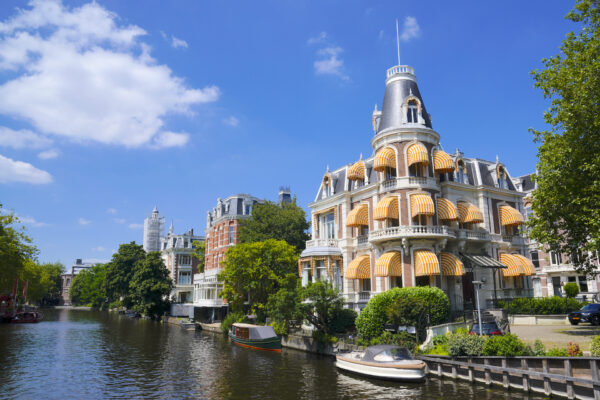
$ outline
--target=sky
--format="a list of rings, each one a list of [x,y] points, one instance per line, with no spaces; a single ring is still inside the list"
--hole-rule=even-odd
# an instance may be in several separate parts
[[[386,70],[397,64],[395,19],[399,21],[401,64],[414,67],[421,93],[444,150],[453,153],[458,147],[466,156],[501,161],[513,177],[535,171],[537,149],[529,128],[544,129],[543,113],[549,103],[536,88],[529,72],[543,66],[541,59],[555,55],[566,34],[579,27],[563,17],[574,4],[563,0],[500,1],[288,1],[162,1],[158,0],[34,1],[0,1],[0,202],[5,210],[17,214],[40,251],[39,261],[72,264],[76,258],[94,261],[108,260],[122,242],[143,242],[143,221],[156,206],[178,234],[186,231],[205,232],[207,211],[220,199],[240,192],[275,201],[280,186],[289,186],[298,203],[308,211],[327,167],[335,169],[373,154],[371,117],[374,106],[382,107]]]

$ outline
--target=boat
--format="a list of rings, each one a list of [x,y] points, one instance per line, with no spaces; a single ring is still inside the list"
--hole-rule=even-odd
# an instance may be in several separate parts
[[[39,322],[42,318],[41,314],[35,311],[18,311],[14,316],[10,322],[13,323],[35,323]]]
[[[235,344],[240,346],[254,349],[278,352],[281,352],[281,338],[277,336],[272,326],[263,326],[244,323],[234,323],[229,333],[229,337]]]
[[[406,348],[393,345],[378,345],[369,347],[364,351],[356,351],[337,355],[335,364],[338,369],[374,378],[401,381],[423,381],[425,377],[425,363],[420,360],[415,360]]]

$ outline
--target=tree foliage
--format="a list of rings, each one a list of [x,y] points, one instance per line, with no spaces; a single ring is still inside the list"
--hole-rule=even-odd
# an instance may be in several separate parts
[[[341,311],[343,306],[343,300],[338,290],[334,288],[330,282],[326,281],[318,281],[313,283],[309,283],[301,292],[301,297],[300,309],[305,319],[315,327],[317,332],[329,335],[336,333],[333,328],[336,317]]]
[[[19,219],[12,213],[6,213],[0,203],[0,293],[8,293],[11,291],[15,281],[21,274],[27,260],[35,260],[38,253],[37,249],[32,243],[31,238],[24,233],[24,227],[19,224]]]
[[[105,264],[97,264],[89,269],[81,270],[73,279],[69,291],[69,295],[72,303],[76,305],[85,305],[97,308],[101,308],[106,305],[106,299],[107,299],[104,282],[106,277],[107,265]]]
[[[579,287],[577,283],[575,282],[568,282],[563,286],[563,290],[568,298],[572,298],[576,297],[579,292]]]
[[[269,239],[283,240],[296,248],[298,252],[305,248],[305,243],[309,238],[308,232],[309,224],[307,220],[305,211],[296,204],[295,197],[291,203],[282,203],[280,204],[267,201],[262,204],[256,204],[252,210],[251,217],[240,221],[239,236],[241,243],[247,243],[260,242]]]
[[[600,115],[600,16],[600,3],[595,0],[578,0],[573,10],[567,14],[566,18],[581,25],[578,33],[570,32],[560,46],[561,54],[543,60],[544,69],[532,71],[536,87],[542,90],[545,98],[551,99],[550,109],[544,114],[544,119],[550,126],[549,130],[533,130],[535,141],[539,143],[536,179],[537,185],[533,199],[534,218],[530,221],[531,237],[554,251],[570,255],[572,263],[579,272],[590,274],[594,269],[592,261],[600,247]]]
[[[197,241],[193,241],[193,249],[191,254],[193,258],[194,258],[198,261],[198,265],[197,266],[200,273],[204,272],[205,262],[205,241],[201,241],[195,240]]]
[[[136,262],[133,275],[129,285],[131,298],[135,310],[153,318],[160,317],[169,306],[168,297],[171,291],[173,284],[169,276],[169,272],[162,259],[159,252],[150,252],[143,259]]]
[[[35,303],[43,305],[55,305],[59,303],[62,283],[61,276],[64,270],[64,266],[59,263],[49,263],[39,264],[32,260],[26,260],[23,266],[19,279],[22,286],[27,282],[27,287],[26,301],[30,303]]]
[[[146,255],[142,245],[138,245],[134,242],[120,245],[117,253],[113,254],[111,261],[106,266],[105,290],[107,296],[111,302],[118,300],[122,297],[122,304],[128,308],[133,304],[130,295],[130,283],[134,275],[136,263],[145,259]]]

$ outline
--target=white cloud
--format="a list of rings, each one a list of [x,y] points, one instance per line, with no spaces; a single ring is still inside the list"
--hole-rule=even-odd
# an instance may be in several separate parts
[[[113,215],[117,213],[117,210],[114,208],[108,208],[106,211],[107,214],[111,214]]]
[[[318,55],[323,58],[314,62],[315,73],[319,75],[335,75],[340,77],[345,80],[349,79],[343,72],[343,60],[339,58],[339,54],[344,50],[340,47],[326,47],[318,51]]]
[[[78,223],[81,225],[86,226],[84,225],[88,225],[92,222],[89,220],[87,220],[81,217],[78,219]]]
[[[43,222],[37,221],[35,218],[27,216],[18,216],[19,220],[24,224],[29,225],[35,227],[43,227],[48,226],[48,224]]]
[[[328,40],[328,36],[327,32],[322,32],[320,33],[316,37],[310,38],[309,38],[307,42],[309,45],[317,43],[322,43]]]
[[[52,182],[52,176],[47,172],[39,169],[28,163],[20,161],[16,161],[0,155],[0,183],[6,183],[17,182],[37,184],[44,184]]]
[[[94,252],[101,252],[105,251],[105,248],[101,246],[98,246],[91,249]]]
[[[113,221],[119,224],[124,224],[126,221],[126,219],[124,218],[114,218]]]
[[[50,146],[53,143],[50,139],[43,137],[27,129],[16,130],[6,127],[0,127],[0,146],[9,147],[16,149],[29,148],[37,149]]]
[[[188,48],[188,43],[184,40],[171,36],[171,46],[174,48]]]
[[[412,39],[420,36],[420,27],[415,17],[407,16],[404,21],[402,32],[399,38],[406,43]]]
[[[185,145],[189,140],[189,134],[187,133],[166,132],[162,132],[155,137],[151,146],[153,148],[159,149],[173,147],[181,147]]]
[[[38,154],[38,158],[39,158],[44,160],[57,158],[60,154],[60,153],[58,150],[54,149],[48,149],[50,150],[43,151],[39,153]]]
[[[222,120],[222,122],[226,125],[228,125],[233,127],[237,127],[239,124],[239,119],[234,116],[230,116]]]
[[[130,225],[129,223],[129,228],[132,229],[141,229],[143,228],[143,224],[135,223],[131,223]]]
[[[20,11],[13,17],[0,22],[0,71],[10,71],[12,78],[0,84],[0,113],[29,122],[39,133],[65,137],[75,142],[95,142],[129,147],[152,146],[163,143],[181,146],[183,135],[176,140],[165,128],[165,117],[172,114],[193,115],[192,106],[216,101],[220,94],[219,87],[210,86],[200,89],[190,88],[181,78],[174,76],[168,66],[160,64],[150,56],[150,47],[140,40],[146,32],[138,26],[117,24],[119,18],[94,1],[77,8],[65,7],[59,0],[33,0],[28,8]]]

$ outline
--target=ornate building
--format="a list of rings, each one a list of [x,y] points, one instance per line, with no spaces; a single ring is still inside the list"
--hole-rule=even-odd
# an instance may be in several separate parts
[[[165,217],[159,217],[158,209],[155,207],[152,213],[151,217],[146,218],[144,221],[144,226],[143,247],[146,252],[155,251],[161,251],[161,241],[164,237],[165,221]]]
[[[382,109],[375,109],[372,115],[374,135],[370,140],[374,155],[325,173],[319,187],[315,201],[308,205],[312,212],[312,236],[299,260],[299,273],[304,284],[317,279],[329,279],[342,290],[347,306],[360,310],[372,295],[399,286],[405,287],[425,285],[438,286],[447,293],[455,311],[474,300],[473,280],[485,281],[480,293],[482,305],[491,304],[492,299],[532,295],[529,276],[535,273],[519,226],[523,223],[523,193],[516,190],[506,167],[498,160],[494,162],[468,157],[457,150],[454,154],[445,153],[440,146],[440,135],[435,131],[419,90],[413,68],[406,66],[395,66],[387,71]]]

